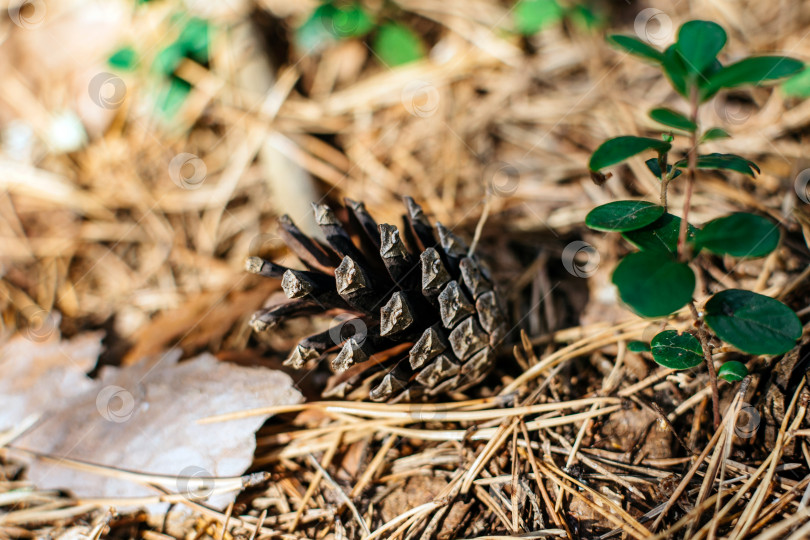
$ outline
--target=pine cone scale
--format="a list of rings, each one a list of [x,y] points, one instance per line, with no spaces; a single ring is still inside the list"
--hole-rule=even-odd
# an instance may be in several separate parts
[[[328,246],[303,234],[286,215],[280,221],[282,236],[308,270],[295,270],[251,256],[245,266],[252,273],[282,280],[282,288],[291,302],[257,312],[250,323],[256,332],[267,331],[285,319],[337,310],[354,315],[355,335],[342,335],[347,322],[301,340],[284,363],[297,369],[325,358],[335,374],[323,395],[338,397],[366,397],[374,401],[414,399],[466,388],[483,378],[493,366],[494,348],[503,337],[506,320],[493,284],[461,238],[439,223],[434,229],[421,207],[412,198],[406,198],[405,229],[375,221],[362,203],[346,199],[346,208],[335,212],[327,206],[313,204],[317,223],[326,238]]]

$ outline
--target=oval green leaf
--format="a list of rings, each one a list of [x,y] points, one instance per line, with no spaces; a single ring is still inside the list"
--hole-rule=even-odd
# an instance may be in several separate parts
[[[158,52],[151,66],[152,70],[165,77],[170,77],[181,63],[185,54],[183,48],[174,43]]]
[[[779,226],[765,218],[754,214],[739,212],[707,222],[696,236],[696,243],[712,253],[737,257],[753,258],[762,257],[770,253],[777,247],[780,237]]]
[[[622,136],[608,140],[601,144],[592,155],[589,162],[589,170],[596,171],[621,162],[646,150],[654,150],[659,153],[666,152],[672,147],[668,142],[650,138],[633,136]]]
[[[717,374],[718,377],[730,382],[735,382],[743,380],[748,374],[748,370],[743,362],[735,361],[727,361],[718,369]]]
[[[721,128],[714,127],[707,130],[700,138],[700,142],[705,142],[718,139],[731,138],[730,134]]]
[[[754,163],[739,156],[732,154],[713,153],[711,154],[698,156],[697,163],[697,168],[701,169],[720,170],[731,170],[754,177],[756,172],[760,172],[759,167]],[[688,168],[688,159],[682,159],[676,163],[675,167],[682,168]]]
[[[138,60],[137,58],[137,54],[133,48],[128,46],[126,46],[117,50],[109,57],[107,61],[110,66],[117,69],[126,70],[132,70],[136,65]]]
[[[168,119],[174,118],[179,112],[183,104],[186,100],[192,89],[191,85],[184,80],[178,77],[171,77],[162,82],[156,97],[157,109],[161,115]]]
[[[665,108],[657,108],[650,111],[649,116],[655,121],[664,125],[672,128],[689,132],[694,132],[697,128],[697,124],[689,119],[684,115],[671,109]]]
[[[710,93],[722,88],[732,88],[750,84],[755,85],[760,85],[766,82],[779,79],[793,75],[805,67],[801,61],[789,57],[779,56],[755,56],[747,58],[723,68],[709,78],[708,82],[705,86],[705,92]]]
[[[391,67],[402,65],[419,59],[423,56],[424,46],[420,38],[409,28],[403,25],[395,23],[390,23],[382,26],[378,29],[372,43],[374,51],[385,65]]]
[[[782,84],[781,88],[785,95],[793,97],[806,98],[810,97],[810,68],[805,68],[804,70],[791,77]]]
[[[790,308],[775,299],[749,291],[737,289],[729,289],[715,294],[705,305],[705,321],[720,339],[749,354],[764,354],[775,355],[785,353],[795,346],[802,333],[802,326],[798,317]]]
[[[724,67],[718,60],[716,60],[697,77],[697,81],[699,93],[699,102],[703,103],[707,101],[719,91],[719,88],[715,88],[711,87],[710,82],[711,78],[717,73],[721,71]]]
[[[627,349],[632,352],[650,352],[651,348],[650,344],[643,341],[635,340],[628,342]]]
[[[678,370],[690,369],[700,365],[703,361],[702,349],[699,340],[691,334],[687,333],[679,334],[674,330],[666,330],[656,335],[651,341],[651,352],[656,363],[668,368]]]
[[[664,212],[664,208],[647,201],[638,201],[627,200],[623,201],[617,201],[598,206],[589,212],[585,219],[585,224],[592,229],[607,231],[616,231],[620,232],[638,229],[656,221]]]
[[[683,60],[675,44],[673,44],[666,49],[663,56],[662,64],[664,71],[673,87],[680,95],[688,99],[689,95],[687,80],[688,74]]]
[[[520,33],[526,35],[532,35],[551,25],[560,21],[563,16],[563,10],[556,0],[520,0],[514,7],[513,14],[515,29]]]
[[[645,162],[645,163],[649,170],[660,180],[662,179],[662,175],[659,162],[657,158],[651,158]],[[673,175],[672,174],[672,179],[676,178],[681,175],[682,171],[677,169]],[[667,163],[667,174],[671,173],[673,166]]]
[[[726,33],[720,25],[710,21],[694,20],[682,25],[679,31],[677,41],[677,47],[688,72],[693,75],[699,75],[714,62],[718,54],[726,43],[727,38]]]
[[[642,251],[654,252],[669,255],[677,254],[677,245],[680,229],[681,219],[669,213],[665,213],[653,223],[642,228],[622,233],[623,237]],[[697,230],[692,225],[687,226],[687,242],[694,241]]]
[[[662,62],[663,58],[663,54],[658,50],[641,40],[634,37],[622,35],[612,35],[607,38],[610,43],[627,52],[636,56],[658,63]]]
[[[695,275],[688,265],[669,258],[661,257],[661,253],[651,252],[640,252],[627,255],[614,270],[611,281],[617,286],[622,301],[640,316],[652,318],[666,316],[678,310],[690,301],[695,287]]]
[[[338,11],[336,7],[329,3],[326,3],[315,9],[311,15],[301,26],[297,28],[295,35],[295,41],[297,46],[304,51],[312,52],[320,50],[335,41],[335,36],[331,31],[332,26],[331,22],[333,18]]]
[[[595,6],[590,7],[582,3],[578,3],[567,7],[566,18],[571,21],[576,29],[582,31],[592,31],[599,30],[607,26],[609,22],[606,14]]]
[[[338,6],[337,12],[334,13],[330,22],[332,31],[337,37],[341,38],[362,37],[369,33],[374,27],[374,22],[370,14],[358,3],[342,6]]]

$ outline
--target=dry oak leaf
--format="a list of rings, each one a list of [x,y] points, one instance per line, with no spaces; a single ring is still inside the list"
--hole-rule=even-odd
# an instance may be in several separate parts
[[[180,351],[171,351],[125,368],[104,367],[93,388],[72,399],[58,411],[48,415],[30,431],[13,443],[15,447],[53,456],[166,477],[155,482],[167,490],[222,509],[235,498],[240,483],[226,482],[231,488],[222,493],[223,484],[213,479],[239,476],[251,465],[255,448],[255,432],[270,415],[260,416],[220,423],[202,424],[197,420],[214,415],[259,407],[299,403],[302,397],[287,374],[263,368],[244,367],[222,362],[207,353],[179,364]],[[31,460],[27,476],[39,489],[67,489],[80,498],[131,498],[157,495],[157,491],[138,482],[78,469],[52,460]],[[152,504],[147,507],[152,512],[165,511],[166,504]],[[117,509],[129,508],[122,503]]]
[[[51,335],[21,334],[12,338],[0,348],[0,400],[0,432],[15,428],[28,416],[41,414],[49,410],[61,408],[66,401],[93,388],[95,383],[85,375],[95,366],[102,347],[101,342],[104,333],[97,332],[83,334],[70,340],[60,340],[58,332],[50,332]]]

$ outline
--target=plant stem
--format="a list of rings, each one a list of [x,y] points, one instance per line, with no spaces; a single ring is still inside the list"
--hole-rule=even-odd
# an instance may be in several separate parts
[[[669,180],[667,175],[663,175],[661,183],[660,200],[660,205],[665,208],[665,212],[667,209],[667,191]]]
[[[660,203],[663,208],[667,211],[667,193],[668,185],[671,180],[671,175],[667,171],[667,154],[661,154],[658,159],[659,169],[661,172],[661,180]]]
[[[701,344],[704,358],[710,377],[710,381],[712,392],[713,418],[714,429],[718,429],[721,421],[719,406],[719,400],[720,402],[717,374],[713,364],[707,333],[702,320],[699,316],[694,301],[690,301],[689,305],[691,313],[698,331],[698,337]]]
[[[691,147],[688,154],[688,163],[687,184],[683,207],[682,220],[680,225],[678,242],[677,247],[680,261],[688,261],[690,255],[687,243],[688,217],[693,189],[696,176],[698,147],[698,131],[696,128],[691,135]],[[690,96],[690,102],[691,110],[690,119],[697,125],[698,108],[699,104],[697,87],[693,85]]]
[[[688,154],[688,161],[687,184],[683,207],[682,218],[680,225],[677,248],[679,259],[684,262],[688,262],[691,256],[690,248],[687,243],[688,219],[693,189],[697,173],[697,162],[699,141],[697,128],[691,133],[691,147]],[[719,428],[721,420],[719,409],[719,391],[716,372],[713,364],[707,332],[692,299],[689,304],[694,323],[698,330],[698,335],[707,369],[709,373],[712,392],[713,418],[714,429]],[[693,85],[690,95],[690,119],[697,125],[698,110],[699,104],[697,87]]]

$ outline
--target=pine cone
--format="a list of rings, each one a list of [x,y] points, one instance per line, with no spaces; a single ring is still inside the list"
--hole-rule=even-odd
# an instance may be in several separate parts
[[[346,207],[339,210],[342,220],[327,206],[313,204],[317,221],[329,245],[304,235],[286,215],[280,219],[280,229],[286,243],[309,270],[293,270],[253,256],[246,261],[246,271],[282,280],[282,287],[290,302],[259,311],[252,317],[251,326],[257,332],[267,331],[286,319],[335,311],[347,314],[340,325],[301,340],[284,364],[299,368],[312,361],[329,358],[334,375],[323,396],[409,401],[469,387],[481,381],[493,366],[495,348],[504,337],[506,324],[503,307],[488,275],[461,239],[437,222],[435,232],[423,211],[411,198],[405,198],[404,239],[395,225],[377,224],[362,204],[346,199]],[[347,328],[355,333],[346,337]]]

